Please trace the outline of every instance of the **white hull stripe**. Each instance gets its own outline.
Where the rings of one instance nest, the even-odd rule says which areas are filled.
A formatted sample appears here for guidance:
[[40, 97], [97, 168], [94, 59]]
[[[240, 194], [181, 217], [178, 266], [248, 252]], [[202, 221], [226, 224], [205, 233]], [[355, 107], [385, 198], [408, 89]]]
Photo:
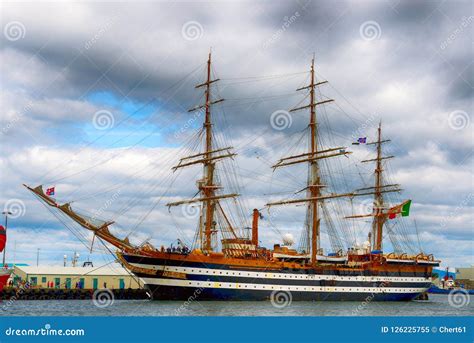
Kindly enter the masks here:
[[256, 290], [265, 290], [270, 291], [274, 290], [308, 292], [332, 292], [355, 293], [420, 293], [426, 291], [428, 288], [402, 288], [380, 287], [322, 287], [302, 286], [280, 285], [269, 285], [246, 283], [239, 283], [199, 281], [193, 281], [172, 279], [150, 278], [142, 278], [142, 279], [146, 285], [156, 285], [163, 286], [204, 288], [221, 289]]
[[325, 275], [303, 274], [277, 273], [261, 271], [261, 272], [227, 270], [219, 269], [174, 266], [154, 265], [131, 263], [131, 265], [142, 268], [164, 271], [178, 272], [187, 274], [202, 275], [246, 277], [254, 278], [277, 279], [313, 280], [324, 280], [347, 281], [372, 282], [379, 282], [383, 281], [392, 282], [405, 282], [409, 283], [422, 282], [431, 282], [431, 278], [415, 277], [400, 277], [378, 276], [345, 276]]
[[417, 261], [413, 260], [392, 259], [387, 259], [387, 262], [395, 263], [414, 264], [416, 264], [415, 263], [424, 265], [427, 264], [439, 265], [439, 262], [437, 261], [431, 261], [421, 260]]

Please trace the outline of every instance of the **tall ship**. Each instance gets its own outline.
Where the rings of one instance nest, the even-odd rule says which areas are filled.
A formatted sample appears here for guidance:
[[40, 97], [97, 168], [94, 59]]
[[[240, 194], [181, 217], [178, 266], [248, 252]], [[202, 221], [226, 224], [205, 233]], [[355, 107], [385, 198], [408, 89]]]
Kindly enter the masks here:
[[[322, 172], [329, 164], [323, 165], [323, 161], [345, 157], [351, 153], [341, 146], [322, 146], [317, 112], [321, 105], [334, 101], [330, 99], [318, 99], [318, 89], [328, 81], [316, 80], [313, 57], [309, 74], [309, 84], [297, 89], [305, 93], [304, 101], [308, 102], [291, 110], [310, 114], [306, 134], [305, 150], [279, 159], [271, 166], [275, 170], [307, 165], [306, 174], [292, 176], [306, 181], [306, 187], [300, 191], [296, 189], [291, 198], [266, 203], [266, 208], [296, 205], [304, 206], [306, 211], [303, 221], [302, 245], [299, 249], [293, 248], [290, 239], [269, 248], [260, 245], [259, 228], [260, 210], [253, 209], [251, 228], [238, 227], [239, 214], [229, 213], [226, 202], [236, 203], [239, 193], [225, 192], [220, 174], [225, 168], [216, 167], [236, 155], [231, 146], [220, 146], [215, 138], [213, 107], [224, 100], [213, 97], [213, 88], [218, 81], [211, 72], [211, 54], [208, 55], [206, 79], [195, 87], [204, 90], [204, 102], [189, 111], [202, 111], [204, 121], [198, 135], [199, 145], [198, 152], [181, 158], [172, 171], [201, 165], [203, 169], [202, 177], [196, 180], [197, 192], [193, 198], [171, 202], [166, 206], [196, 206], [199, 210], [194, 244], [189, 247], [182, 242], [178, 248], [157, 248], [148, 242], [138, 245], [132, 244], [128, 238], [120, 239], [111, 232], [112, 221], [99, 221], [78, 213], [69, 202], [61, 204], [43, 191], [43, 186], [32, 187], [25, 185], [37, 198], [84, 228], [93, 232], [93, 236], [116, 247], [116, 255], [120, 263], [141, 280], [156, 300], [185, 300], [197, 293], [200, 300], [271, 300], [285, 294], [295, 301], [349, 301], [369, 299], [377, 301], [406, 301], [414, 299], [430, 287], [432, 271], [441, 262], [422, 252], [410, 255], [401, 251], [386, 253], [382, 247], [390, 219], [404, 220], [409, 210], [410, 200], [391, 205], [386, 198], [387, 193], [400, 192], [399, 185], [387, 183], [384, 173], [385, 160], [394, 156], [384, 156], [382, 146], [390, 140], [382, 138], [382, 125], [378, 126], [375, 140], [362, 143], [375, 148], [375, 156], [362, 162], [375, 164], [373, 186], [337, 193], [330, 190], [326, 178], [330, 173]], [[325, 254], [321, 241], [321, 220], [333, 227], [336, 220], [355, 220], [359, 218], [370, 218], [371, 226], [365, 243], [344, 248], [340, 237], [330, 236], [332, 252]], [[328, 209], [327, 202], [373, 196], [370, 213], [356, 214], [339, 218]], [[240, 211], [240, 216], [245, 216], [245, 211]]]

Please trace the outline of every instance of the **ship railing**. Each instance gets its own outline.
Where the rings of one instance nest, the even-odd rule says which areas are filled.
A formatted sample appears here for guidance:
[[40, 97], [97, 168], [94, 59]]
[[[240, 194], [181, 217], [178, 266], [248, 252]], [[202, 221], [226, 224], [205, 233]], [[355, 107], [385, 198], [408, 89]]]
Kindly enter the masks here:
[[429, 261], [434, 261], [434, 255], [432, 254], [426, 255], [423, 253], [421, 253], [416, 256], [417, 261], [418, 260]]

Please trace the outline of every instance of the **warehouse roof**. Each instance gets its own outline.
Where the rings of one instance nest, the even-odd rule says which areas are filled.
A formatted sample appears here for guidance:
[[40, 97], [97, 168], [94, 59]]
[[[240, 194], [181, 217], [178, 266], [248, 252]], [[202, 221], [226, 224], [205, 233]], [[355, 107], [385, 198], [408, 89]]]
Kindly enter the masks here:
[[116, 264], [112, 265], [101, 266], [91, 267], [80, 267], [46, 266], [15, 266], [15, 268], [29, 275], [85, 275], [108, 276], [129, 276], [130, 274], [127, 270], [120, 265]]

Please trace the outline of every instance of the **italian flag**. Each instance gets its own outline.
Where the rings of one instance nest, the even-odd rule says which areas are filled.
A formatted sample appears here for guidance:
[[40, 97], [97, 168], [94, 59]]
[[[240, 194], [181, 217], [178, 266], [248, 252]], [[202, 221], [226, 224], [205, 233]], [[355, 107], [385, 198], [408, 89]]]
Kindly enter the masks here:
[[407, 200], [401, 204], [393, 207], [388, 210], [387, 213], [389, 219], [394, 219], [399, 213], [403, 217], [409, 216], [410, 207], [411, 203], [411, 200]]

